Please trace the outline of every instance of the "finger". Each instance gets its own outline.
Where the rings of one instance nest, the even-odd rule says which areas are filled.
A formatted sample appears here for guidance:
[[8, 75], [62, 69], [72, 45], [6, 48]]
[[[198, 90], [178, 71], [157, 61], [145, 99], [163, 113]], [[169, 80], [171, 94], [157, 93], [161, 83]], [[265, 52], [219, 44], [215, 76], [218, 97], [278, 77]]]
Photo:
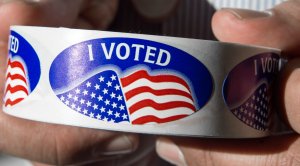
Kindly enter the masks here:
[[299, 49], [300, 43], [300, 35], [299, 31], [300, 27], [300, 17], [299, 19], [300, 11], [300, 1], [295, 0], [293, 1], [288, 1], [277, 6], [271, 10], [262, 12], [253, 11], [249, 10], [235, 9], [224, 9], [217, 12], [214, 16], [212, 22], [212, 26], [214, 33], [218, 39], [222, 41], [233, 42], [248, 44], [253, 44], [272, 47], [279, 48], [283, 49], [289, 56], [299, 56], [297, 53]]
[[100, 29], [102, 30], [108, 28], [108, 27], [113, 20], [117, 12], [118, 6], [118, 0], [91, 0], [84, 4], [85, 5], [80, 14], [79, 18], [75, 24], [75, 27], [84, 28], [89, 28]]
[[[218, 39], [222, 41], [233, 42], [247, 44], [252, 44], [273, 47], [282, 49], [284, 55], [290, 59], [299, 57], [300, 47], [300, 1], [295, 0], [293, 1], [287, 1], [268, 11], [263, 12], [259, 12], [237, 9], [225, 9], [218, 12], [214, 15], [212, 25], [215, 34]], [[299, 70], [300, 64], [300, 60], [296, 60], [287, 64], [280, 80], [281, 82], [279, 88], [279, 103], [281, 103], [283, 112], [286, 116], [290, 124], [294, 130], [300, 133], [300, 116], [299, 112], [300, 104], [299, 100], [300, 92], [300, 74]]]
[[186, 166], [207, 165], [237, 166], [241, 165], [246, 166], [256, 165], [258, 166], [265, 165], [296, 165], [300, 164], [299, 159], [300, 159], [299, 155], [300, 138], [296, 135], [290, 135], [286, 137], [282, 136], [269, 138], [257, 139], [234, 140], [214, 139], [201, 139], [197, 138], [193, 139], [189, 138], [173, 138], [172, 140], [167, 138], [159, 138], [156, 145], [157, 153], [164, 159], [176, 165]]
[[79, 163], [98, 160], [104, 160], [111, 157], [111, 156], [127, 154], [135, 151], [139, 143], [138, 135], [131, 134], [90, 129], [67, 126], [49, 124], [30, 121], [12, 117], [8, 117], [8, 115], [2, 113], [0, 117], [0, 129], [1, 133], [0, 144], [0, 151], [17, 156], [35, 161], [38, 161], [57, 165]]
[[0, 40], [5, 41], [7, 40], [7, 35], [9, 31], [9, 25], [28, 25], [51, 26], [62, 26], [71, 27], [78, 15], [81, 8], [82, 0], [44, 0], [36, 1], [32, 0], [32, 1], [13, 0], [11, 1], [0, 2], [0, 18], [1, 22], [0, 27], [0, 34], [5, 34], [0, 36]]
[[[139, 146], [133, 153], [115, 156], [107, 157], [105, 159], [91, 160], [87, 162], [83, 163], [80, 163], [80, 165], [89, 166], [97, 166], [101, 165], [106, 166], [114, 166], [119, 165], [126, 166], [130, 166], [151, 165], [164, 165], [165, 162], [158, 157], [154, 150], [155, 146], [156, 137], [155, 136], [145, 135], [140, 135], [140, 141]], [[35, 162], [33, 162], [34, 166], [49, 166], [49, 165], [41, 163]]]
[[295, 58], [297, 59], [290, 60], [288, 63], [283, 69], [279, 78], [280, 82], [278, 87], [280, 87], [279, 90], [278, 94], [279, 102], [280, 109], [283, 110], [284, 116], [287, 120], [289, 124], [296, 132], [300, 133], [300, 113], [299, 115], [300, 108], [300, 104], [299, 100], [300, 94], [300, 58]]

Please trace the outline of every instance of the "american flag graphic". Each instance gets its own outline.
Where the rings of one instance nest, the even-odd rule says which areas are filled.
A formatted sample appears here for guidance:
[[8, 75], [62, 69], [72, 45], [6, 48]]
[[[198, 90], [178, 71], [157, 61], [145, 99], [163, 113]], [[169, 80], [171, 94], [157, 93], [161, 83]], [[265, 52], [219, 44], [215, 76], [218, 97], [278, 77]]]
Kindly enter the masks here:
[[12, 106], [20, 102], [26, 97], [29, 95], [29, 89], [26, 77], [26, 71], [24, 66], [22, 62], [18, 60], [10, 59], [9, 57], [8, 64], [6, 75], [6, 80], [4, 96], [4, 103], [5, 107]]
[[112, 70], [107, 70], [94, 75], [81, 83], [74, 88], [65, 92], [57, 94], [58, 98], [66, 105], [75, 111], [85, 115], [99, 120], [116, 123], [123, 122], [134, 124], [164, 123], [174, 121], [188, 116], [196, 111], [191, 91], [187, 83], [181, 78], [175, 75], [160, 73], [154, 75], [150, 75], [147, 70], [142, 69], [134, 72], [121, 78], [118, 77], [117, 73]]
[[248, 125], [258, 130], [265, 130], [268, 128], [269, 124], [269, 116], [271, 108], [270, 105], [270, 96], [268, 90], [268, 88], [266, 84], [262, 84], [255, 90], [245, 102], [236, 107], [231, 109], [235, 116], [242, 121]]

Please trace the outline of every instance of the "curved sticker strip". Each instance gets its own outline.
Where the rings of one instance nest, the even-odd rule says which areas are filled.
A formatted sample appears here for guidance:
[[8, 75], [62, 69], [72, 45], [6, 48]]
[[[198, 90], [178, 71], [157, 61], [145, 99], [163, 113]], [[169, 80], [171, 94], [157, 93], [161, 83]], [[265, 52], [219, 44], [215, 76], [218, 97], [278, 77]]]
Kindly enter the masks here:
[[273, 133], [279, 133], [287, 130], [274, 110], [270, 107], [272, 87], [272, 83], [279, 69], [279, 58], [280, 50], [273, 48], [269, 48], [234, 44], [194, 39], [136, 34], [74, 29], [24, 26], [12, 26], [11, 31], [3, 110], [6, 113], [13, 116], [42, 122], [106, 130], [141, 133], [203, 137], [241, 138], [254, 138], [267, 136]]

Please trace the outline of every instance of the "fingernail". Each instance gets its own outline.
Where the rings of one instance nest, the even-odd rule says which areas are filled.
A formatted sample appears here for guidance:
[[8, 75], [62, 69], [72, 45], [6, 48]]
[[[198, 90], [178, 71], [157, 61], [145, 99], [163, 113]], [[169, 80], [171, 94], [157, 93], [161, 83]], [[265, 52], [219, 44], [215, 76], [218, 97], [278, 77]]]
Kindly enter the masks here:
[[259, 11], [244, 9], [227, 8], [225, 8], [221, 10], [226, 11], [230, 13], [236, 17], [236, 18], [241, 19], [248, 19], [263, 18], [272, 16], [272, 11], [268, 10], [269, 11]]
[[175, 143], [168, 139], [164, 138], [159, 138], [156, 143], [156, 150], [159, 156], [163, 159], [171, 163], [172, 164], [182, 166], [187, 166], [184, 156], [182, 152], [178, 146]]
[[112, 155], [125, 154], [130, 153], [136, 150], [138, 143], [138, 137], [135, 135], [122, 135], [115, 137], [101, 144], [100, 147], [95, 147], [93, 153], [93, 155], [97, 156], [102, 155]]

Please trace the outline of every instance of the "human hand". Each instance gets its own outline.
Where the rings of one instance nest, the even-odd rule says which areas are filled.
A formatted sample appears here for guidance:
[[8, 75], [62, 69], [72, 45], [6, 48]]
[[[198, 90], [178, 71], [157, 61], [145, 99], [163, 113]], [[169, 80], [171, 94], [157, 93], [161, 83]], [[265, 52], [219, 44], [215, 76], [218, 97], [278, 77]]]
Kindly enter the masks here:
[[[102, 160], [107, 163], [107, 159], [116, 159], [120, 155], [124, 155], [132, 152], [136, 149], [139, 140], [136, 135], [130, 134], [89, 129], [41, 123], [15, 118], [7, 115], [0, 111], [0, 152], [2, 152], [37, 161], [58, 165], [92, 162]], [[105, 29], [113, 19], [117, 9], [118, 0], [93, 0], [89, 1], [79, 0], [42, 0], [38, 1], [4, 0], [0, 0], [0, 71], [0, 98], [2, 98], [3, 92], [7, 52], [7, 41], [10, 25], [28, 25], [51, 26], [59, 26], [94, 29]], [[2, 105], [2, 100], [0, 100], [0, 105]]]
[[246, 44], [252, 44], [280, 48], [283, 50], [283, 54], [290, 60], [281, 75], [280, 80], [280, 84], [277, 95], [282, 107], [281, 109], [288, 122], [295, 132], [294, 134], [284, 135], [258, 139], [234, 140], [214, 139], [170, 138], [159, 138], [156, 145], [156, 150], [161, 157], [174, 164], [179, 165], [220, 165], [224, 166], [228, 165], [232, 166], [265, 165], [300, 165], [300, 139], [299, 135], [300, 131], [300, 104], [299, 100], [300, 96], [300, 62], [299, 58], [300, 46], [300, 0], [290, 0], [279, 5], [267, 12], [258, 13], [253, 11], [230, 9], [224, 9], [216, 13], [213, 18], [212, 27], [217, 38], [222, 41]]

